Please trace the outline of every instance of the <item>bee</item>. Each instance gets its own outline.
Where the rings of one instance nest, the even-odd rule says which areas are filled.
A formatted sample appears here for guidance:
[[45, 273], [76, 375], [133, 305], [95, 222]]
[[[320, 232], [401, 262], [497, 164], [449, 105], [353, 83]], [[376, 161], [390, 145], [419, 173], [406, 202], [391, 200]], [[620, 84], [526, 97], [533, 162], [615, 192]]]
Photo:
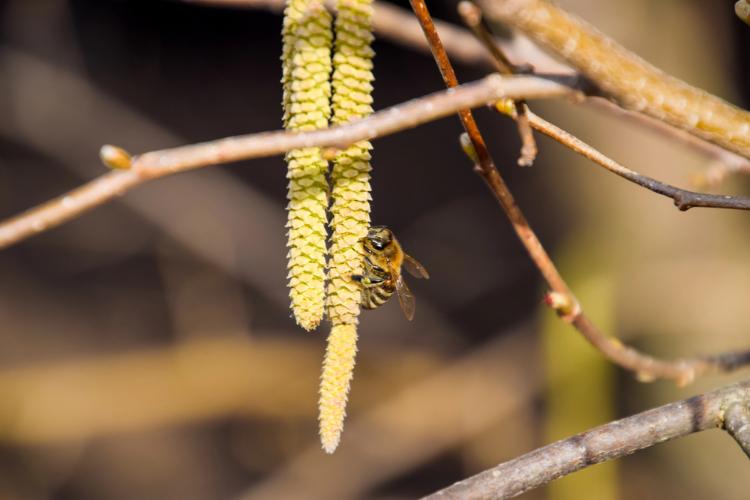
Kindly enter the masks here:
[[365, 254], [363, 275], [353, 275], [352, 279], [362, 285], [361, 306], [366, 309], [375, 309], [383, 304], [396, 292], [403, 312], [409, 322], [413, 319], [415, 311], [415, 300], [401, 273], [402, 265], [415, 277], [429, 279], [429, 275], [426, 269], [416, 260], [404, 252], [401, 246], [390, 229], [384, 226], [372, 226], [368, 231], [367, 236], [361, 239]]

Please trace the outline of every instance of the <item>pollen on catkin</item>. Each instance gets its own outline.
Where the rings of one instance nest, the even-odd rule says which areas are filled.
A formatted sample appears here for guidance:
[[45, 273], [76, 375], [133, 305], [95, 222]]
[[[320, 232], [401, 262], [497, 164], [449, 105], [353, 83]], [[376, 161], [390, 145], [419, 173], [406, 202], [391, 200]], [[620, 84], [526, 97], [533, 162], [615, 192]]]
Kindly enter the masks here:
[[320, 425], [321, 442], [324, 450], [328, 453], [332, 453], [338, 447], [346, 413], [347, 398], [355, 364], [357, 332], [356, 325], [352, 324], [333, 325], [329, 335], [327, 350], [322, 371], [319, 407], [321, 416]]
[[[297, 323], [308, 331], [316, 328], [324, 316], [328, 189], [327, 176], [328, 164], [318, 147], [291, 150], [285, 157], [288, 165], [288, 220], [286, 226], [288, 230], [288, 275], [292, 310]], [[283, 28], [282, 73], [284, 124], [288, 130], [308, 131], [327, 127], [331, 115], [330, 102], [331, 47], [332, 43], [331, 16], [319, 0], [288, 0], [285, 12]]]
[[[328, 268], [327, 313], [332, 325], [321, 381], [319, 411], [321, 441], [325, 452], [332, 453], [338, 445], [343, 427], [347, 397], [355, 361], [358, 317], [360, 310], [361, 290], [359, 284], [352, 280], [352, 275], [361, 274], [363, 267], [363, 253], [361, 240], [367, 233], [370, 223], [370, 157], [371, 144], [363, 140], [342, 151], [336, 156], [331, 174], [332, 196], [331, 242]], [[333, 60], [333, 124], [340, 124], [372, 114], [372, 59], [374, 55], [372, 48], [372, 0], [337, 0], [336, 37]]]

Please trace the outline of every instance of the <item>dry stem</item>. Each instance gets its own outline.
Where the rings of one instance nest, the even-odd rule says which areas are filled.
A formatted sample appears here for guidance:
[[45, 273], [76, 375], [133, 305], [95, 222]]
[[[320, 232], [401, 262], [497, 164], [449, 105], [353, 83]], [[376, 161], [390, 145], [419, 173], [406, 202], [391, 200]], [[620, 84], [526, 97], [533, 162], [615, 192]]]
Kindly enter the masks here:
[[588, 159], [598, 164], [613, 173], [627, 180], [656, 193], [672, 199], [676, 207], [683, 211], [696, 207], [728, 208], [733, 209], [750, 210], [750, 197], [722, 195], [717, 195], [695, 192], [679, 188], [662, 182], [634, 171], [618, 163], [576, 137], [529, 111], [528, 116], [531, 127], [552, 138]]
[[[497, 72], [507, 76], [518, 72], [518, 68], [514, 66], [499, 47], [484, 23], [480, 9], [474, 4], [467, 0], [462, 0], [458, 6], [458, 11], [464, 21], [478, 40], [488, 51]], [[522, 143], [521, 154], [518, 160], [519, 166], [531, 166], [536, 158], [538, 150], [527, 115], [528, 107], [524, 100], [516, 100], [512, 102], [515, 110], [514, 116]]]
[[[747, 406], [750, 399], [750, 381], [745, 381], [702, 395], [656, 408], [636, 415], [612, 422], [541, 448], [480, 473], [426, 497], [428, 499], [505, 499], [514, 497], [551, 481], [595, 464], [628, 455], [659, 443], [709, 429], [724, 426], [743, 447], [746, 453], [750, 430], [748, 426]], [[735, 431], [729, 429], [730, 422], [743, 422]]]
[[561, 96], [572, 92], [569, 87], [551, 80], [533, 77], [502, 78], [497, 75], [491, 75], [480, 80], [449, 91], [439, 92], [382, 110], [367, 118], [346, 125], [313, 132], [299, 133], [281, 131], [257, 133], [146, 153], [133, 159], [130, 170], [109, 172], [65, 194], [4, 221], [0, 222], [0, 248], [6, 248], [36, 234], [53, 228], [121, 195], [146, 181], [197, 168], [246, 159], [273, 156], [301, 147], [324, 146], [341, 149], [360, 140], [381, 137], [450, 115], [459, 109], [491, 103], [501, 98], [535, 98]]

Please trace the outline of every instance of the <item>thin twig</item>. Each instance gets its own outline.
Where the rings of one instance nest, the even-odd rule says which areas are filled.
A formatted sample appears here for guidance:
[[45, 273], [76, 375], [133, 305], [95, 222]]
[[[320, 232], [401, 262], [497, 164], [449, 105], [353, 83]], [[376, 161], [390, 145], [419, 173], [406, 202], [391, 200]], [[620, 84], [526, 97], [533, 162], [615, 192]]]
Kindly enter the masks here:
[[514, 497], [559, 478], [595, 464], [625, 456], [666, 441], [727, 424], [729, 413], [724, 411], [726, 405], [739, 401], [743, 402], [745, 410], [750, 399], [750, 381], [745, 381], [702, 395], [663, 406], [604, 425], [538, 449], [527, 454], [487, 470], [426, 497], [431, 500], [474, 499], [505, 499]]
[[618, 163], [576, 137], [529, 111], [528, 118], [532, 127], [615, 174], [627, 180], [656, 193], [672, 199], [676, 207], [683, 211], [696, 207], [723, 208], [746, 210], [750, 210], [750, 197], [723, 195], [716, 195], [685, 190], [662, 182], [634, 171]]
[[592, 81], [605, 93], [616, 100], [624, 107], [656, 118], [746, 157], [750, 157], [750, 113], [663, 72], [627, 50], [586, 23], [546, 0], [481, 0], [485, 14], [493, 20], [518, 29], [538, 43], [550, 49]]
[[[547, 281], [553, 289], [572, 298], [572, 294], [539, 241], [497, 169], [470, 110], [462, 108], [459, 112], [459, 117], [477, 155], [475, 170], [483, 179], [505, 211], [519, 237], [526, 247], [531, 257]], [[411, 0], [411, 4], [419, 20], [446, 85], [450, 88], [454, 88], [458, 86], [457, 78], [435, 28], [428, 10], [423, 0]]]
[[[489, 52], [497, 73], [508, 76], [518, 72], [519, 68], [513, 65], [498, 45], [483, 21], [480, 8], [468, 0], [462, 0], [458, 6], [458, 11], [464, 22], [470, 29], [475, 36]], [[522, 143], [521, 153], [517, 163], [521, 166], [532, 166], [537, 155], [538, 150], [527, 115], [528, 107], [525, 100], [513, 100], [512, 102], [515, 112], [514, 116]]]
[[147, 153], [134, 158], [130, 170], [109, 172], [59, 197], [0, 222], [0, 248], [5, 248], [34, 235], [53, 228], [121, 195], [146, 181], [197, 168], [246, 159], [273, 156], [301, 147], [324, 146], [341, 149], [357, 141], [385, 136], [453, 114], [459, 109], [487, 104], [502, 98], [523, 97], [536, 98], [566, 95], [572, 91], [570, 87], [549, 79], [525, 76], [502, 78], [496, 74], [448, 91], [438, 92], [382, 110], [365, 119], [345, 125], [312, 132], [300, 133], [281, 131], [257, 133]]
[[[732, 353], [711, 358], [680, 359], [673, 361], [664, 361], [642, 353], [622, 344], [618, 339], [605, 336], [583, 312], [578, 302], [535, 234], [496, 167], [470, 110], [464, 109], [459, 111], [459, 116], [473, 148], [470, 155], [475, 159], [475, 170], [482, 178], [504, 210], [519, 238], [542, 275], [552, 290], [556, 299], [549, 301], [566, 321], [570, 322], [590, 343], [609, 359], [620, 366], [636, 373], [639, 378], [644, 381], [659, 378], [671, 379], [682, 385], [689, 383], [697, 376], [710, 371], [727, 371], [735, 369], [744, 363], [737, 364], [736, 359], [743, 359], [745, 363], [750, 363], [747, 353]], [[458, 86], [457, 78], [435, 28], [424, 0], [410, 0], [413, 9], [421, 25], [446, 85], [450, 88]]]

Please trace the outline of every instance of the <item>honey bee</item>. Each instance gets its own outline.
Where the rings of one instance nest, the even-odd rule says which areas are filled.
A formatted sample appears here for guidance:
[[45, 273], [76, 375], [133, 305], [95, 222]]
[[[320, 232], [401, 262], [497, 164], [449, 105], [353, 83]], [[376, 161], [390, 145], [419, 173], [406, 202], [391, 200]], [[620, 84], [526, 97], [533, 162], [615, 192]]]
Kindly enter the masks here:
[[409, 322], [413, 319], [415, 311], [415, 300], [401, 273], [402, 264], [414, 277], [429, 279], [429, 275], [426, 269], [416, 260], [404, 252], [401, 246], [390, 229], [384, 226], [373, 226], [368, 231], [368, 235], [361, 240], [365, 253], [364, 270], [362, 275], [353, 275], [352, 279], [358, 282], [362, 287], [361, 306], [366, 309], [375, 309], [383, 304], [396, 292], [403, 312]]

